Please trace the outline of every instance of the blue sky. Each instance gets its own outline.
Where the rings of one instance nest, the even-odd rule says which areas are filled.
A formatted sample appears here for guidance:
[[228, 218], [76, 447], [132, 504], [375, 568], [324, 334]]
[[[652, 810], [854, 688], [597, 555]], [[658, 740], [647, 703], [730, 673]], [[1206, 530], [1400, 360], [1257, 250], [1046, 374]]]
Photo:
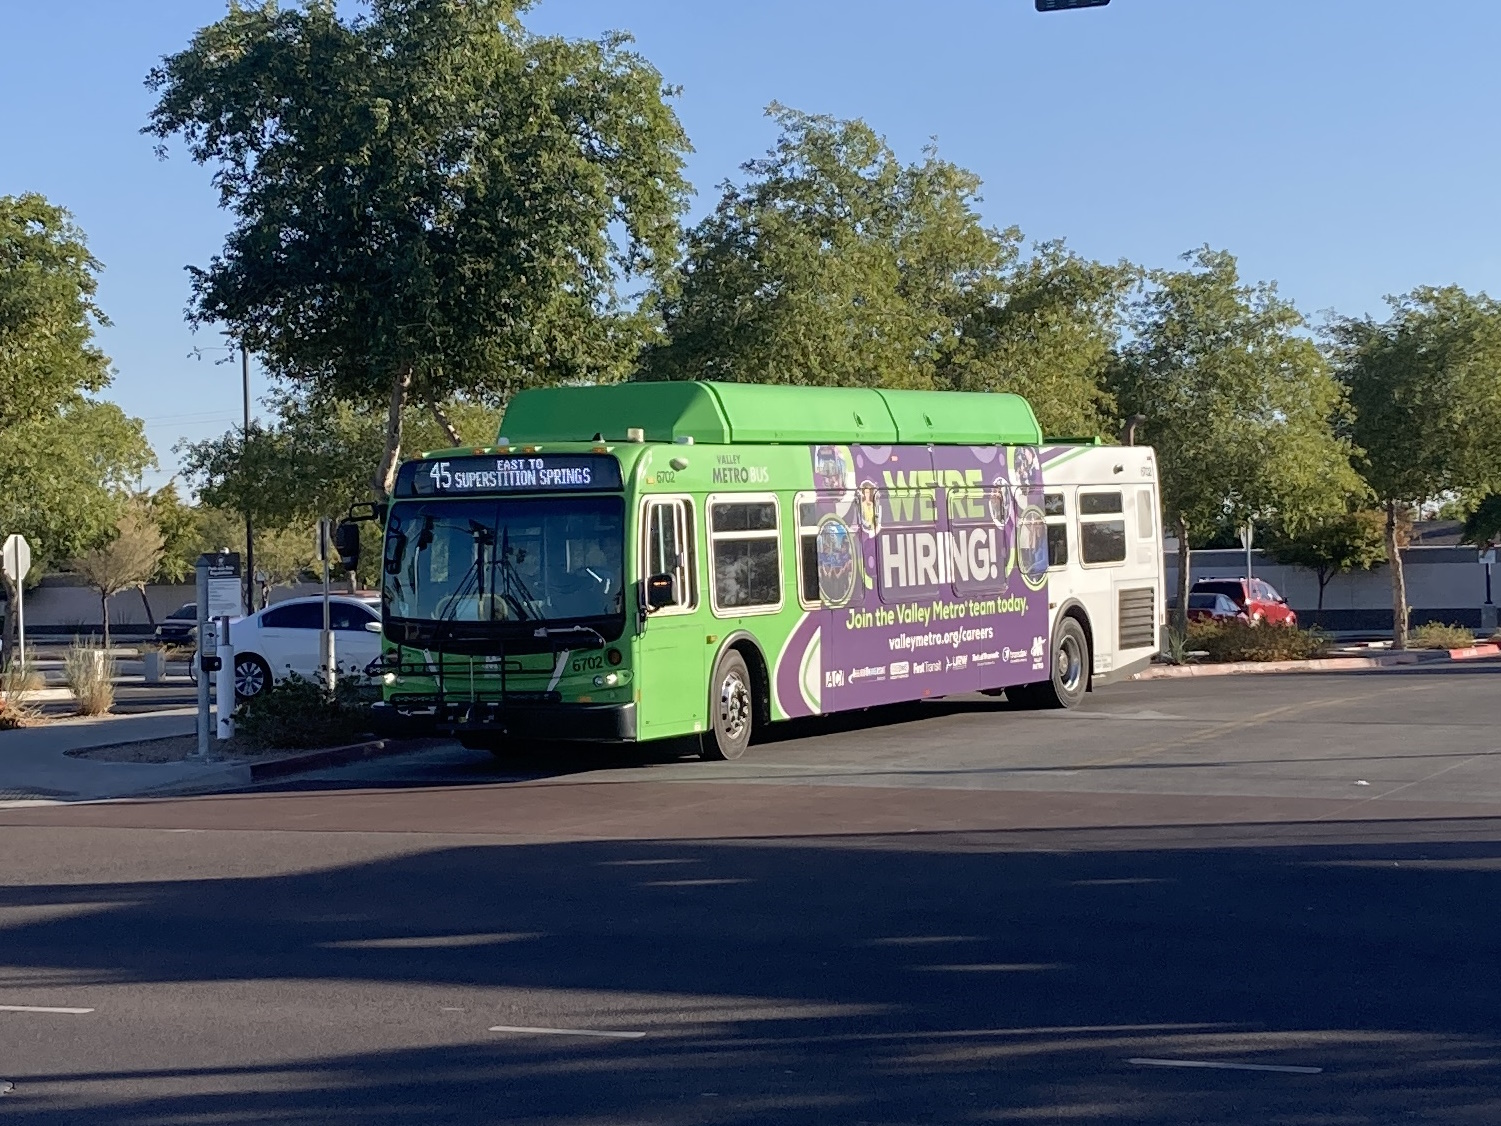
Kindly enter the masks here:
[[[774, 100], [805, 110], [868, 120], [909, 160], [934, 136], [942, 154], [983, 177], [985, 218], [997, 225], [1018, 224], [1031, 239], [1065, 237], [1082, 254], [1161, 265], [1203, 242], [1235, 252], [1248, 277], [1274, 280], [1306, 312], [1381, 313], [1383, 295], [1448, 282], [1501, 293], [1501, 159], [1494, 117], [1501, 100], [1501, 5], [1485, 0], [1113, 0], [1109, 8], [1039, 15], [1028, 0], [930, 0], [923, 4], [865, 0], [765, 0], [757, 5], [698, 0], [544, 0], [526, 18], [534, 30], [583, 36], [623, 28], [682, 94], [675, 105], [696, 147], [688, 171], [699, 193], [694, 215], [713, 207], [717, 185], [774, 139], [763, 108]], [[101, 335], [119, 373], [109, 394], [146, 423], [167, 475], [175, 441], [220, 433], [239, 418], [239, 368], [188, 358], [193, 348], [223, 345], [210, 331], [193, 335], [184, 323], [186, 264], [206, 262], [228, 228], [203, 171], [178, 154], [161, 163], [139, 131], [151, 104], [141, 80], [151, 65], [225, 10], [217, 0], [0, 0], [0, 194], [37, 190], [73, 211], [105, 266], [99, 298], [114, 324]]]

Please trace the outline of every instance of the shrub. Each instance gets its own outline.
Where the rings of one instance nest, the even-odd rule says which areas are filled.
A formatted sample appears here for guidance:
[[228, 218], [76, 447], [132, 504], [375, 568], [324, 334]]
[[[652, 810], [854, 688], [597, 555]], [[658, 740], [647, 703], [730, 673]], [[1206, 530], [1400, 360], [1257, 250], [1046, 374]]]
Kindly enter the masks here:
[[292, 749], [328, 746], [355, 741], [370, 731], [371, 722], [367, 691], [353, 678], [340, 678], [332, 692], [321, 681], [305, 679], [294, 673], [241, 705], [235, 712], [236, 735], [255, 747], [263, 749]]
[[1469, 629], [1455, 624], [1445, 625], [1435, 622], [1429, 622], [1415, 627], [1409, 632], [1408, 643], [1409, 648], [1420, 649], [1446, 649], [1464, 648], [1473, 645], [1475, 640], [1473, 632]]
[[1166, 646], [1162, 653], [1163, 660], [1175, 665], [1183, 665], [1189, 663], [1191, 648], [1189, 641], [1189, 634], [1174, 627], [1167, 630]]
[[82, 715], [100, 715], [109, 712], [114, 702], [114, 661], [100, 645], [75, 641], [66, 653], [64, 663], [66, 680], [76, 699], [78, 713]]
[[1221, 662], [1251, 661], [1256, 662], [1311, 659], [1321, 656], [1329, 648], [1329, 639], [1317, 630], [1304, 630], [1268, 625], [1253, 625], [1242, 622], [1191, 622], [1188, 630], [1187, 649], [1206, 652], [1208, 661]]
[[22, 675], [19, 662], [13, 662], [0, 676], [0, 731], [34, 725], [42, 720], [42, 713], [29, 698], [29, 694], [43, 687], [44, 679], [39, 671], [31, 670]]

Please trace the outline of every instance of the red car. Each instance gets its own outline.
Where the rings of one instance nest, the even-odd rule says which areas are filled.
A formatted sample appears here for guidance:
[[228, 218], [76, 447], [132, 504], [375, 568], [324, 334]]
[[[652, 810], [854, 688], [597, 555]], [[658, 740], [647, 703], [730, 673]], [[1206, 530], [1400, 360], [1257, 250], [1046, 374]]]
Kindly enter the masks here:
[[1240, 578], [1220, 579], [1196, 580], [1191, 589], [1191, 596], [1201, 594], [1221, 594], [1229, 597], [1253, 625], [1265, 623], [1297, 628], [1297, 617], [1284, 598], [1269, 584], [1261, 580]]

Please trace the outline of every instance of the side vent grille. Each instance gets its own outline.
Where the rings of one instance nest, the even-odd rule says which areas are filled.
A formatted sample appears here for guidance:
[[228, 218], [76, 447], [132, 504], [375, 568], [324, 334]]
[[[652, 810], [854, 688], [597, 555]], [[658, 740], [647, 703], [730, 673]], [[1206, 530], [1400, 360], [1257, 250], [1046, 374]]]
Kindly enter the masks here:
[[1119, 649], [1124, 650], [1150, 648], [1157, 648], [1156, 612], [1154, 590], [1149, 588], [1119, 589], [1118, 595]]

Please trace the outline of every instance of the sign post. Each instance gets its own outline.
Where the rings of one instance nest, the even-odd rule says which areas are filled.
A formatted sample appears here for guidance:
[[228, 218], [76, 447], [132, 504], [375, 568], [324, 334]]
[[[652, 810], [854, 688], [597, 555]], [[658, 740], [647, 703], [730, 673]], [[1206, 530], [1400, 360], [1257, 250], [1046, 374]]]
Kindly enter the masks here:
[[1485, 569], [1485, 602], [1482, 608], [1482, 630], [1494, 632], [1498, 625], [1498, 613], [1492, 597], [1492, 566], [1496, 561], [1496, 548], [1488, 543], [1479, 553], [1479, 559]]
[[1245, 549], [1246, 557], [1246, 578], [1249, 585], [1253, 577], [1252, 568], [1252, 550], [1254, 529], [1252, 523], [1249, 519], [1240, 532], [1240, 538]]
[[[221, 671], [223, 646], [228, 646], [228, 620], [243, 616], [243, 591], [239, 553], [201, 554], [196, 564], [198, 634], [197, 659], [199, 663], [197, 682], [197, 755], [206, 758], [209, 754], [211, 695], [209, 677]], [[219, 691], [217, 704], [221, 721], [232, 713], [234, 704], [233, 679], [230, 668], [228, 694]]]
[[322, 607], [323, 613], [320, 651], [325, 684], [330, 692], [335, 688], [337, 675], [334, 636], [331, 627], [330, 583], [330, 558], [334, 551], [334, 521], [329, 518], [320, 518], [317, 529], [318, 539], [318, 552], [322, 567], [323, 600]]
[[197, 644], [193, 658], [198, 664], [195, 677], [197, 693], [196, 754], [198, 758], [207, 758], [209, 751], [210, 688], [208, 679], [213, 663], [208, 657], [212, 641], [208, 609], [209, 593], [209, 569], [213, 557], [201, 554], [195, 566], [196, 588]]
[[20, 671], [23, 677], [26, 670], [26, 655], [24, 617], [24, 600], [22, 582], [29, 572], [31, 561], [31, 551], [28, 541], [20, 534], [11, 534], [5, 540], [0, 552], [3, 562], [4, 573], [16, 586], [16, 607]]
[[227, 616], [216, 618], [216, 652], [218, 667], [216, 674], [216, 727], [218, 740], [223, 741], [232, 738], [234, 734], [234, 724], [233, 713], [236, 696], [235, 690], [233, 648], [230, 638], [230, 620]]

